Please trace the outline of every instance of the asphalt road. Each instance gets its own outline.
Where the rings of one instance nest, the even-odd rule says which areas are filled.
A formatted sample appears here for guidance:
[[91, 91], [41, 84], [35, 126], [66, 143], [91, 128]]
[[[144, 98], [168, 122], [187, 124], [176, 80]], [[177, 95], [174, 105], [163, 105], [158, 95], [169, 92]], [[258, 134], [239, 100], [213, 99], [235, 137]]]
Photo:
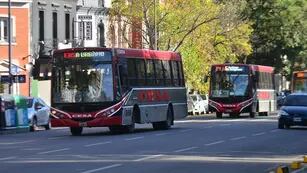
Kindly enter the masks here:
[[245, 117], [235, 119], [225, 118], [218, 120], [211, 116], [203, 116], [190, 118], [176, 122], [172, 129], [163, 131], [154, 131], [150, 125], [138, 125], [135, 133], [115, 135], [111, 134], [107, 128], [97, 128], [85, 129], [83, 136], [70, 136], [69, 129], [65, 128], [46, 131], [42, 130], [34, 133], [8, 134], [0, 136], [0, 173], [34, 173], [38, 172], [51, 173], [120, 173], [209, 173], [253, 173], [266, 172], [283, 163], [289, 163], [295, 160], [301, 160], [302, 155], [307, 154], [307, 128], [295, 128], [288, 130], [277, 129], [277, 121], [275, 116], [265, 117], [259, 117], [252, 119]]

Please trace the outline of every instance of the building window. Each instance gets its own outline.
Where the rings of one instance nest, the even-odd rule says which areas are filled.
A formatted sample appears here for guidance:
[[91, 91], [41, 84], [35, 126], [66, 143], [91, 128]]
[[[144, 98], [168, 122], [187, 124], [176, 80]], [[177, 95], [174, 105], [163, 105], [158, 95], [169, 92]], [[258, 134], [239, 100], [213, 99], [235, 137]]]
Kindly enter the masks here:
[[66, 40], [70, 40], [70, 14], [66, 13], [65, 16], [65, 38]]
[[[8, 34], [9, 36], [8, 29], [8, 17], [0, 16], [0, 42], [8, 42]], [[11, 30], [12, 40], [10, 41], [15, 42], [16, 42], [15, 38], [16, 34], [15, 31], [15, 22], [14, 18], [11, 18]]]
[[53, 31], [53, 37], [52, 35], [53, 39], [53, 47], [57, 47], [58, 35], [58, 31], [57, 26], [58, 28], [57, 12], [53, 12], [52, 15], [52, 25], [53, 29], [52, 33]]
[[57, 23], [58, 25], [57, 16], [57, 12], [53, 12], [52, 16], [53, 14], [53, 39], [56, 40], [57, 40], [58, 36], [58, 31], [57, 26], [58, 28]]
[[44, 41], [44, 25], [45, 27], [44, 20], [44, 11], [39, 11], [39, 41]]

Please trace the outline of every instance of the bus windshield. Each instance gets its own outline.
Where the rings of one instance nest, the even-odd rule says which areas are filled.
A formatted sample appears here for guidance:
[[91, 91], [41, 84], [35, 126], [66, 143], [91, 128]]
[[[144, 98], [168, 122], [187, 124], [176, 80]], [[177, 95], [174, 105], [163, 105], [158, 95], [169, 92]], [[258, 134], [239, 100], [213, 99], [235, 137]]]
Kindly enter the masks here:
[[81, 63], [74, 63], [70, 62], [68, 63], [64, 63], [62, 67], [57, 66], [55, 70], [55, 78], [53, 86], [54, 94], [54, 102], [59, 103], [69, 103], [92, 102], [98, 102], [113, 101], [113, 86], [112, 67], [112, 63], [104, 63], [94, 62], [88, 61], [88, 63], [83, 62]]
[[248, 96], [248, 88], [249, 79], [248, 75], [247, 70], [239, 71], [226, 71], [222, 70], [224, 71], [215, 71], [213, 74], [212, 78], [211, 93], [212, 97], [220, 97], [239, 96]]

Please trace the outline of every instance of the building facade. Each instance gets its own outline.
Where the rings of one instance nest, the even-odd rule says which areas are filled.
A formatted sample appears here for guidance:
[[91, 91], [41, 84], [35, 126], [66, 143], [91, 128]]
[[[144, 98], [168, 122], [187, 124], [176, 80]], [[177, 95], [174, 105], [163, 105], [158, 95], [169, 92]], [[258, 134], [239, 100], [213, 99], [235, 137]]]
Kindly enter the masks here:
[[[11, 94], [29, 95], [29, 75], [26, 70], [25, 67], [31, 57], [30, 48], [30, 5], [33, 0], [11, 0], [11, 17], [10, 21], [11, 25], [11, 57], [11, 74], [13, 75], [24, 76], [23, 83], [18, 83], [14, 82], [11, 87]], [[8, 0], [0, 0], [0, 74], [1, 78], [0, 89], [0, 93], [9, 93], [9, 85], [7, 80], [9, 75], [9, 27], [9, 23]]]
[[[77, 6], [77, 0], [33, 0], [31, 8], [31, 19], [32, 23], [31, 28], [31, 62], [34, 63], [36, 59], [48, 59], [52, 53], [53, 50], [73, 47], [74, 43], [75, 29], [75, 22]], [[47, 103], [50, 103], [50, 81], [41, 81], [31, 80], [31, 95], [43, 98]]]

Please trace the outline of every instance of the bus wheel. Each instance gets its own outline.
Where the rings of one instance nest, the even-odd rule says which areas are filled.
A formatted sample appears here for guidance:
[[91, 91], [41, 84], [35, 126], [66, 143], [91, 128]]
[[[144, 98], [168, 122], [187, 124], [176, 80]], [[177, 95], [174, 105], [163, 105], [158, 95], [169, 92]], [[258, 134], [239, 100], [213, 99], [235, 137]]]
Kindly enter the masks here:
[[255, 118], [255, 112], [249, 112], [250, 119], [251, 118]]
[[81, 127], [70, 127], [71, 134], [74, 136], [80, 136], [82, 134], [83, 128]]
[[216, 117], [220, 119], [221, 117], [222, 119], [222, 113], [220, 112], [216, 112]]
[[167, 115], [167, 117], [166, 121], [157, 122], [153, 122], [152, 124], [154, 129], [157, 130], [166, 130], [170, 128], [173, 124], [174, 119], [173, 117], [173, 113], [171, 108], [168, 108]]

